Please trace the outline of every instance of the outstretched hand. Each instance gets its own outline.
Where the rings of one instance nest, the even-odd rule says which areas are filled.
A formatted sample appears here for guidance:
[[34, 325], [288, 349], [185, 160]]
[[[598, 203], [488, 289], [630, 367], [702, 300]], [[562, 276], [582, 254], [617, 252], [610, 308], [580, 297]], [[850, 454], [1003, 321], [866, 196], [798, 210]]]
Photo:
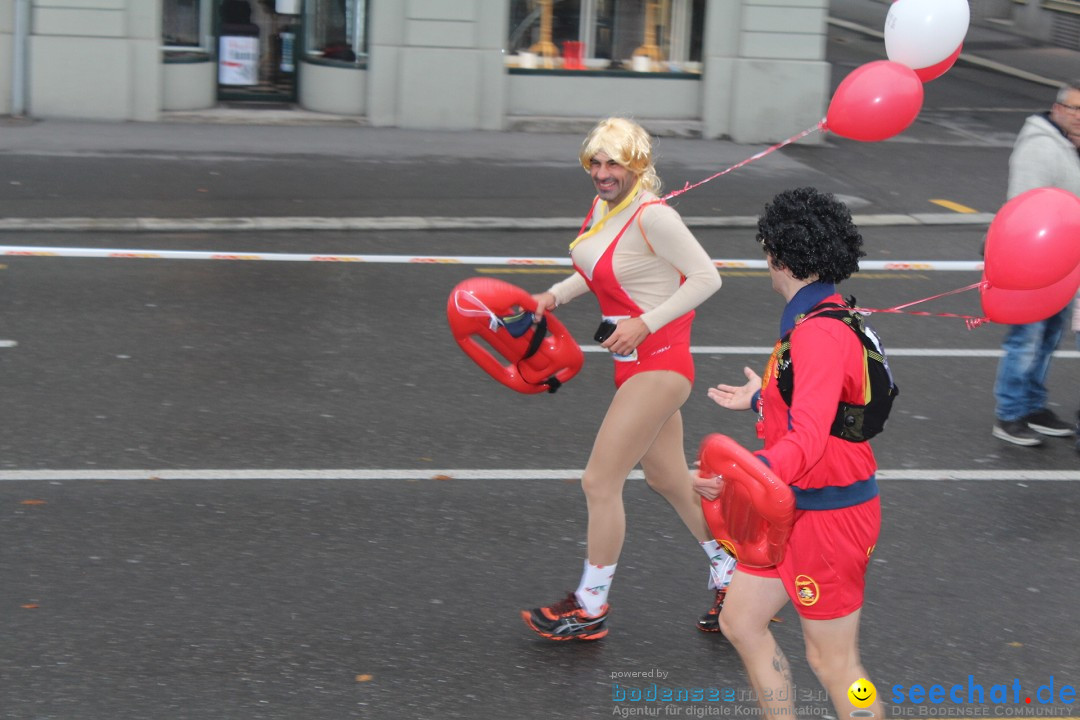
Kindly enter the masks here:
[[722, 407], [733, 410], [749, 410], [753, 395], [762, 388], [762, 379], [750, 367], [744, 367], [743, 372], [747, 379], [746, 385], [738, 386], [722, 384], [708, 389], [708, 396]]

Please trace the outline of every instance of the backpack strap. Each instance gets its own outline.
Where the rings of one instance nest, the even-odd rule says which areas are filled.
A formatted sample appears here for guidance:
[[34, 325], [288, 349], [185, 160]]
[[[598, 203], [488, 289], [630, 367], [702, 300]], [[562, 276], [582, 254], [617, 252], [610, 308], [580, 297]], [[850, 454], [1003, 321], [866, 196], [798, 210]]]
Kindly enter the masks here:
[[[863, 350], [864, 391], [862, 404], [840, 402], [830, 430], [831, 435], [853, 442], [864, 442], [880, 432], [888, 416], [891, 405], [899, 390], [892, 379], [886, 359], [875, 342], [865, 328], [862, 315], [852, 310], [855, 299], [851, 298], [848, 305], [833, 303], [822, 303], [797, 320], [796, 326], [807, 319], [820, 316], [835, 319], [844, 323], [857, 335]], [[779, 341], [775, 354], [777, 367], [776, 374], [777, 388], [785, 404], [791, 406], [794, 387], [794, 372], [790, 352], [792, 329]], [[879, 386], [875, 397], [875, 379]]]
[[[790, 354], [791, 336], [795, 328], [791, 329], [778, 342], [773, 354], [776, 359], [776, 376], [777, 388], [785, 404], [790, 407], [792, 402], [794, 385], [794, 370], [792, 366]], [[852, 323], [859, 322], [861, 327], [861, 315], [858, 321], [852, 318], [853, 314], [848, 306], [835, 303], [823, 303], [816, 306], [809, 312], [799, 317], [796, 321], [796, 327], [806, 320], [820, 316], [833, 318], [843, 322], [854, 329]]]

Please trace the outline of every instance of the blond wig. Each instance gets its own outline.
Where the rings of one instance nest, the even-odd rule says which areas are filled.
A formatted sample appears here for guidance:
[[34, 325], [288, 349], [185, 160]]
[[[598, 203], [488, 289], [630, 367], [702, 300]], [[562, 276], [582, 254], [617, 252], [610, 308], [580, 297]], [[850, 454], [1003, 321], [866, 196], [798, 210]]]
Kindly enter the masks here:
[[583, 142], [579, 156], [582, 165], [588, 172], [592, 160], [598, 153], [603, 152], [639, 178], [643, 189], [659, 195], [661, 184], [656, 172], [652, 156], [652, 139], [639, 124], [625, 118], [613, 117], [601, 121], [591, 130]]

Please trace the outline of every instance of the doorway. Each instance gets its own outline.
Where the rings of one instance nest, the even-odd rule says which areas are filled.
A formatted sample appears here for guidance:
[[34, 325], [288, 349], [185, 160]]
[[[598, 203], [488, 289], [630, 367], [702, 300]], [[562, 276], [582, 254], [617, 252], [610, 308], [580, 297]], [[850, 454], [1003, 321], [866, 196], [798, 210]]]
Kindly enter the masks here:
[[227, 102], [280, 103], [295, 103], [297, 96], [298, 43], [301, 36], [301, 0], [215, 0], [218, 44], [218, 100]]

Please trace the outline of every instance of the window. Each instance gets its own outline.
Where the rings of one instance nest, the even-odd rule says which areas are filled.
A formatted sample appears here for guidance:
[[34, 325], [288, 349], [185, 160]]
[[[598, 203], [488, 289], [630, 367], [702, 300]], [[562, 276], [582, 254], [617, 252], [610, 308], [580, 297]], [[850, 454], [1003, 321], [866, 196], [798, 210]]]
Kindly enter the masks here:
[[162, 19], [162, 44], [165, 49], [171, 51], [199, 51], [208, 52], [211, 45], [209, 40], [210, 32], [210, 0], [164, 0]]
[[358, 65], [364, 64], [367, 57], [366, 20], [367, 0], [308, 0], [305, 4], [305, 23], [306, 27], [305, 48], [306, 56], [310, 58], [338, 61]]
[[706, 0], [511, 0], [510, 30], [506, 48], [507, 64], [513, 67], [548, 69], [576, 69], [687, 72], [700, 72]]

